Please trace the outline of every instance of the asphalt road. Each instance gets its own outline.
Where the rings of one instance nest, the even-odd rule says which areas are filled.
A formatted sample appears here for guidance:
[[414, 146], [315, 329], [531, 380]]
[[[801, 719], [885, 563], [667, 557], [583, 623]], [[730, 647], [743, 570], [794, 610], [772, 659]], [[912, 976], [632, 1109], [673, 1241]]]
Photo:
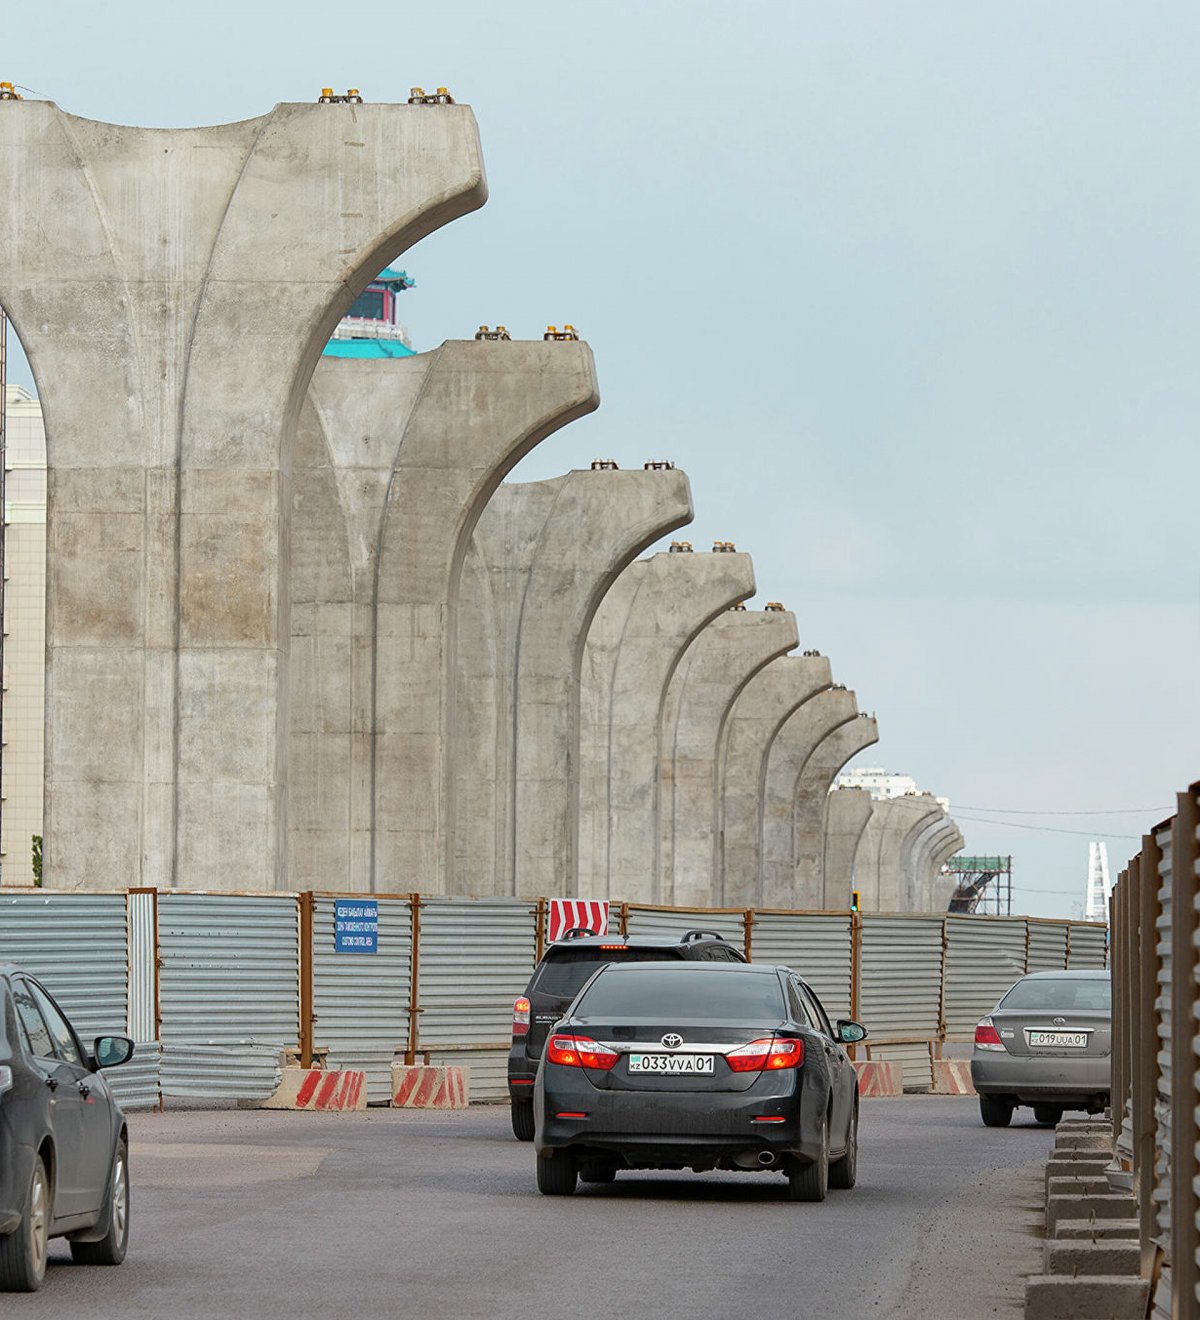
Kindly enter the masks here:
[[230, 1110], [131, 1115], [133, 1206], [131, 1249], [123, 1267], [76, 1267], [58, 1241], [41, 1294], [0, 1298], [0, 1315], [108, 1318], [301, 1317], [479, 1320], [667, 1315], [693, 1317], [940, 1317], [945, 1320], [1021, 1314], [1024, 1275], [1038, 1271], [1037, 1199], [1052, 1132], [1024, 1123], [1002, 1131], [981, 1127], [976, 1101], [961, 1098], [910, 1097], [863, 1102], [859, 1185], [814, 1206], [783, 1201], [783, 1178], [765, 1174], [626, 1174], [567, 1200], [541, 1197], [535, 1189], [532, 1148], [512, 1140], [506, 1108], [483, 1107], [456, 1113], [375, 1110], [342, 1116]]

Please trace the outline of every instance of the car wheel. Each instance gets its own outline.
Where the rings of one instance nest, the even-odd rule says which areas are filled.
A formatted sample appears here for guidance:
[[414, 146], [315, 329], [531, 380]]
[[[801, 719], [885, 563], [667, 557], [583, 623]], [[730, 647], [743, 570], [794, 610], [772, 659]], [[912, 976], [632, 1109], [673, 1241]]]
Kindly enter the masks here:
[[532, 1102], [519, 1102], [514, 1100], [511, 1105], [511, 1115], [512, 1129], [515, 1136], [519, 1141], [528, 1142], [533, 1140], [535, 1131], [535, 1121]]
[[1039, 1124], [1047, 1126], [1056, 1126], [1063, 1116], [1064, 1107], [1050, 1104], [1040, 1104], [1032, 1106], [1035, 1119]]
[[537, 1188], [543, 1195], [568, 1196], [574, 1193], [576, 1186], [578, 1171], [575, 1159], [566, 1152], [560, 1152], [553, 1156], [537, 1156]]
[[593, 1184], [608, 1184], [614, 1182], [616, 1175], [616, 1168], [610, 1164], [585, 1164], [580, 1168], [579, 1175], [581, 1182]]
[[828, 1185], [834, 1189], [850, 1189], [855, 1185], [857, 1169], [859, 1109], [856, 1097], [847, 1131], [845, 1154], [829, 1166]]
[[117, 1146], [108, 1197], [108, 1229], [106, 1235], [98, 1241], [71, 1241], [70, 1248], [73, 1260], [81, 1264], [112, 1266], [121, 1264], [126, 1254], [129, 1232], [130, 1193], [127, 1144], [123, 1137]]
[[985, 1126], [992, 1127], [1006, 1127], [1010, 1124], [1014, 1109], [1014, 1105], [1003, 1097], [980, 1095], [980, 1108], [982, 1120]]
[[24, 1214], [18, 1228], [0, 1240], [0, 1290], [34, 1292], [40, 1287], [45, 1275], [52, 1200], [51, 1187], [44, 1162], [39, 1154], [35, 1159]]
[[819, 1202], [825, 1199], [829, 1184], [829, 1138], [827, 1117], [822, 1116], [820, 1125], [818, 1157], [812, 1162], [803, 1162], [792, 1156], [788, 1158], [787, 1172], [788, 1182], [788, 1199], [792, 1201]]

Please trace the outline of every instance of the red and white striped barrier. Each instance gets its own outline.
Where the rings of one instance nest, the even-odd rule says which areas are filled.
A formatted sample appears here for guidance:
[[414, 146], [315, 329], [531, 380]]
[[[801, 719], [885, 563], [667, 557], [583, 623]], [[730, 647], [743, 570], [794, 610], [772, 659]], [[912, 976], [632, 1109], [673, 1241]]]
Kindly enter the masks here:
[[327, 1070], [315, 1068], [286, 1067], [281, 1070], [281, 1083], [276, 1092], [260, 1104], [260, 1108], [320, 1111], [362, 1110], [366, 1108], [367, 1096], [365, 1073], [359, 1070]]
[[463, 1109], [469, 1106], [470, 1066], [452, 1065], [410, 1065], [392, 1064], [392, 1106], [400, 1108]]
[[865, 1097], [876, 1097], [899, 1096], [903, 1094], [903, 1065], [895, 1061], [871, 1060], [869, 1061], [855, 1061], [854, 1066], [858, 1075], [860, 1096]]
[[934, 1059], [933, 1064], [933, 1077], [932, 1094], [974, 1096], [976, 1092], [971, 1080], [970, 1071], [970, 1061], [963, 1059]]

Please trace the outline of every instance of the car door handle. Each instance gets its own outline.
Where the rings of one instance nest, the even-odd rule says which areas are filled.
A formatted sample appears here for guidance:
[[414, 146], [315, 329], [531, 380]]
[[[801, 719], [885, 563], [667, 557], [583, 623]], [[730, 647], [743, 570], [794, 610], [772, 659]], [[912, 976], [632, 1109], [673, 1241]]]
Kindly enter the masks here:
[[90, 1098], [91, 1090], [85, 1083], [79, 1083], [78, 1089], [81, 1096], [85, 1099]]
[[46, 1086], [53, 1092], [57, 1089], [59, 1084], [57, 1078], [51, 1076], [44, 1078]]

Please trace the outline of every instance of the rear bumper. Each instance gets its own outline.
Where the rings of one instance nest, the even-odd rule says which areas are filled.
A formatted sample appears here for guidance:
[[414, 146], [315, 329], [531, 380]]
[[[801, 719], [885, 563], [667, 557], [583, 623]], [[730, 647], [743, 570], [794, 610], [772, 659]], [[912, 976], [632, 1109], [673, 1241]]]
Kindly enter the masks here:
[[[819, 1152], [818, 1116], [825, 1113], [828, 1091], [818, 1092], [797, 1073], [762, 1074], [751, 1088], [738, 1092], [614, 1091], [596, 1089], [578, 1069], [554, 1068], [550, 1086], [541, 1078], [536, 1086], [534, 1146], [540, 1156], [566, 1150], [581, 1159], [605, 1155], [630, 1168], [683, 1168], [727, 1162], [740, 1153], [764, 1151], [814, 1160]], [[559, 1118], [559, 1113], [584, 1113], [585, 1118]], [[766, 1117], [783, 1121], [754, 1121]]]
[[1108, 1093], [1111, 1085], [1111, 1062], [1109, 1056], [1086, 1058], [1018, 1056], [976, 1052], [971, 1061], [971, 1078], [977, 1092], [986, 1095], [1009, 1095], [1024, 1103], [1063, 1101], [1069, 1102]]
[[507, 1072], [508, 1089], [511, 1101], [515, 1103], [528, 1103], [532, 1101], [538, 1066], [538, 1062], [529, 1058], [524, 1051], [523, 1042], [519, 1043], [514, 1042], [508, 1057]]

